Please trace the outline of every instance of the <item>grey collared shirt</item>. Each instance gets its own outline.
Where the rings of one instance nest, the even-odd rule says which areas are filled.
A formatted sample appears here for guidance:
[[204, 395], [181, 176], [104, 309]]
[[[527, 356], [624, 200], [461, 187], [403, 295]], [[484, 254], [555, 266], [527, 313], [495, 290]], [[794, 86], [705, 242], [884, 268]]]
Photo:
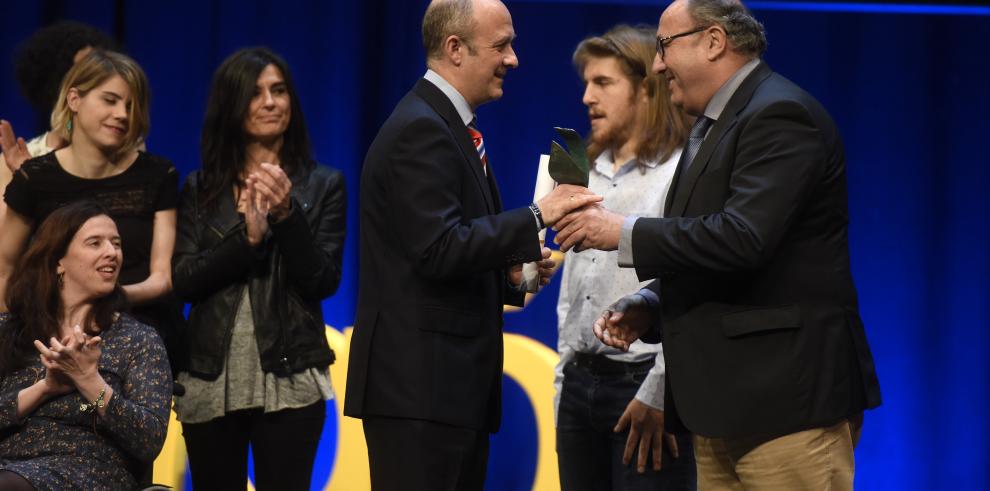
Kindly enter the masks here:
[[[616, 300], [641, 288], [644, 283], [639, 282], [634, 271], [617, 267], [615, 251], [586, 250], [576, 254], [573, 249], [566, 254], [557, 309], [558, 319], [558, 348], [561, 358], [556, 370], [555, 383], [559, 397], [563, 366], [574, 358], [574, 352], [606, 355], [610, 359], [625, 362], [639, 362], [654, 359], [655, 364], [640, 387], [635, 399], [658, 409], [663, 409], [665, 368], [662, 350], [660, 344], [633, 343], [628, 353], [609, 347], [600, 342], [593, 333], [591, 327], [604, 310]], [[603, 204], [608, 209], [625, 215], [651, 217], [661, 217], [668, 189], [681, 152], [677, 150], [670, 158], [663, 162], [656, 160], [642, 162], [642, 169], [632, 160], [614, 172], [612, 153], [608, 150], [597, 158], [589, 175], [589, 190], [604, 197]]]
[[423, 78], [436, 86], [444, 93], [454, 106], [465, 126], [469, 125], [476, 117], [471, 107], [463, 96], [463, 95], [440, 75], [429, 68]]
[[[725, 82], [713, 96], [707, 104], [703, 115], [717, 122], [729, 101], [743, 81], [762, 61], [758, 58], [754, 58], [738, 69], [729, 80]], [[618, 266], [628, 268], [634, 267], [635, 261], [632, 248], [632, 232], [638, 217], [627, 216], [623, 223], [618, 246]], [[714, 122], [708, 131], [714, 127]]]
[[[428, 69], [423, 78], [436, 86], [444, 93], [454, 106], [464, 125], [467, 126], [476, 121], [477, 118], [472, 109], [462, 94], [440, 75], [431, 69]], [[538, 231], [543, 228], [541, 219], [533, 211], [534, 222]], [[514, 286], [521, 290], [525, 288], [525, 283]], [[488, 174], [487, 165], [484, 169], [486, 177]]]

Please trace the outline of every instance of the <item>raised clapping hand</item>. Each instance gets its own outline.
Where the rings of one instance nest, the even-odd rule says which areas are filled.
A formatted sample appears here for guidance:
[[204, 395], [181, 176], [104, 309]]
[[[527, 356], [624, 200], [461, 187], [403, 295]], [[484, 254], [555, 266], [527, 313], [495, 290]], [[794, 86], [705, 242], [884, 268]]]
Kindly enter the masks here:
[[248, 177], [242, 192], [238, 206], [239, 211], [243, 212], [245, 221], [245, 229], [248, 242], [251, 246], [256, 247], [263, 241], [268, 229], [268, 222], [267, 217], [269, 210], [269, 205], [267, 201], [259, 197], [255, 187], [252, 183], [252, 178]]
[[67, 394], [74, 391], [75, 387], [71, 380], [62, 372], [58, 369], [56, 365], [48, 360], [43, 354], [39, 354], [42, 363], [46, 370], [44, 378], [40, 381], [43, 386], [43, 393], [49, 396], [54, 396]]
[[621, 298], [610, 306], [596, 321], [593, 327], [595, 335], [605, 344], [625, 351], [629, 351], [629, 346], [649, 330], [654, 321], [654, 315], [646, 299], [638, 292]]
[[21, 166], [30, 156], [25, 140], [15, 136], [11, 125], [8, 121], [0, 120], [0, 146], [6, 165], [12, 172], [16, 172]]
[[41, 341], [35, 340], [34, 344], [41, 356], [41, 360], [46, 369], [46, 373], [56, 375], [55, 383], [60, 383], [66, 381], [57, 377], [62, 374], [76, 386], [85, 379], [98, 374], [98, 364], [101, 354], [102, 339], [98, 336], [88, 336], [78, 325], [73, 328], [73, 332], [60, 341], [54, 337], [50, 338], [50, 346], [45, 346]]
[[269, 204], [267, 212], [271, 214], [273, 221], [278, 222], [284, 220], [290, 214], [290, 193], [292, 186], [291, 180], [279, 166], [268, 163], [262, 163], [259, 170], [250, 173], [246, 181], [246, 187], [253, 187], [255, 198]]
[[610, 211], [596, 203], [570, 213], [560, 219], [553, 227], [556, 232], [554, 242], [560, 245], [560, 249], [565, 252], [576, 246], [577, 251], [588, 249], [596, 249], [605, 251], [616, 250], [620, 239], [622, 224], [626, 217]]

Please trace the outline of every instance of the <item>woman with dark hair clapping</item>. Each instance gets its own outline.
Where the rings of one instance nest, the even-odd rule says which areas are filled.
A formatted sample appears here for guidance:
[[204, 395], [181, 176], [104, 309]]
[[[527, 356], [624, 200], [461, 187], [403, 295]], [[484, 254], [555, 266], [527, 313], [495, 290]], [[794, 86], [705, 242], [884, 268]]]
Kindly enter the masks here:
[[345, 197], [342, 173], [314, 163], [299, 101], [286, 62], [265, 48], [239, 50], [224, 61], [215, 74], [208, 103], [201, 143], [202, 169], [188, 176], [181, 198], [173, 276], [176, 295], [192, 303], [185, 340], [189, 356], [188, 370], [178, 376], [187, 393], [176, 399], [175, 409], [182, 424], [195, 489], [244, 490], [247, 474], [247, 451], [250, 444], [255, 466], [256, 489], [307, 490], [326, 411], [325, 400], [333, 397], [327, 368], [334, 360], [326, 339], [320, 301], [334, 293], [340, 281], [345, 225]]
[[164, 346], [154, 330], [121, 313], [127, 301], [117, 280], [122, 263], [121, 240], [114, 222], [99, 205], [80, 201], [53, 212], [42, 224], [12, 276], [5, 296], [10, 314], [0, 314], [0, 490], [134, 489], [138, 475], [158, 454], [166, 437], [172, 381]]

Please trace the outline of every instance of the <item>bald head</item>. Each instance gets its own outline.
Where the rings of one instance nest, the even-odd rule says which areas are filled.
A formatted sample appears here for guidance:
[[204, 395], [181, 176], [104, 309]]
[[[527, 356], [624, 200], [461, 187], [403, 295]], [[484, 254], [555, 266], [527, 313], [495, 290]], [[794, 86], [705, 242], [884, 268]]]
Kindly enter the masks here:
[[442, 55], [442, 47], [444, 40], [450, 36], [456, 36], [466, 42], [470, 40], [474, 27], [474, 0], [433, 0], [429, 5], [423, 18], [422, 29], [423, 42], [427, 60], [439, 59]]
[[473, 108], [502, 96], [502, 81], [508, 70], [518, 65], [518, 60], [511, 46], [515, 36], [510, 13], [500, 0], [435, 0], [428, 6], [423, 23], [423, 34], [428, 67], [439, 74], [456, 89]]

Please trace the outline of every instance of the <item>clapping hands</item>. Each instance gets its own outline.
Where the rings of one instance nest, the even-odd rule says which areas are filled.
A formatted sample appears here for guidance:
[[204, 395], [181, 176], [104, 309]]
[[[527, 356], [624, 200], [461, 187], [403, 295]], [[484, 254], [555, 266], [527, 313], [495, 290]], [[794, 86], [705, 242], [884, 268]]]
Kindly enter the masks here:
[[262, 163], [259, 169], [249, 174], [245, 180], [242, 199], [243, 203], [241, 207], [244, 213], [248, 242], [253, 246], [260, 244], [268, 230], [268, 216], [270, 215], [273, 221], [278, 222], [285, 219], [290, 214], [290, 194], [292, 185], [291, 181], [285, 173], [279, 166], [267, 163]]
[[89, 336], [77, 325], [70, 334], [59, 340], [54, 337], [50, 338], [48, 347], [38, 339], [33, 342], [40, 355], [41, 361], [46, 370], [45, 382], [47, 391], [51, 394], [63, 394], [71, 392], [85, 379], [98, 374], [98, 365], [102, 350], [102, 339], [98, 336]]

